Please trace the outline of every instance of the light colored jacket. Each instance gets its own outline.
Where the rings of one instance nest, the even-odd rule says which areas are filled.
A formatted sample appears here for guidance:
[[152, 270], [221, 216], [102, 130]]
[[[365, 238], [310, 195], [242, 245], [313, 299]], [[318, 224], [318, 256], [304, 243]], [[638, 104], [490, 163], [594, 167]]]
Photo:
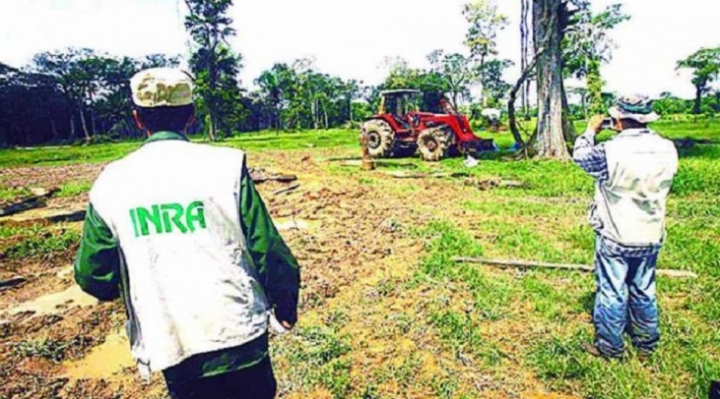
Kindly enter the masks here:
[[181, 140], [166, 140], [148, 143], [135, 152], [105, 168], [90, 191], [90, 201], [99, 215], [107, 224], [122, 250], [128, 283], [125, 301], [131, 319], [130, 338], [134, 357], [146, 371], [159, 371], [178, 364], [191, 356], [239, 346], [258, 338], [267, 331], [267, 300], [246, 247], [246, 241], [239, 223], [241, 173], [245, 155], [238, 150], [200, 145]]
[[622, 132], [604, 145], [607, 168], [607, 179], [597, 180], [594, 201], [594, 209], [591, 213], [591, 222], [595, 227], [599, 234], [624, 246], [635, 247], [653, 246], [662, 242], [665, 231], [666, 201], [678, 168], [678, 154], [673, 142], [645, 129], [631, 129]]

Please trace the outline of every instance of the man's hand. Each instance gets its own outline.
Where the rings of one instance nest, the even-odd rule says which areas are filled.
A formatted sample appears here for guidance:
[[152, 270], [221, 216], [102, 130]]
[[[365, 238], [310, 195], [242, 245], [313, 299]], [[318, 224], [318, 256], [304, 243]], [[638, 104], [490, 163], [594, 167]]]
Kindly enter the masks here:
[[592, 117], [591, 117], [588, 123], [587, 130], [593, 132], [597, 134], [602, 130], [602, 126], [605, 119], [605, 117], [601, 115], [596, 115]]
[[294, 327], [294, 325], [286, 321], [280, 321], [280, 323], [285, 329], [290, 330]]

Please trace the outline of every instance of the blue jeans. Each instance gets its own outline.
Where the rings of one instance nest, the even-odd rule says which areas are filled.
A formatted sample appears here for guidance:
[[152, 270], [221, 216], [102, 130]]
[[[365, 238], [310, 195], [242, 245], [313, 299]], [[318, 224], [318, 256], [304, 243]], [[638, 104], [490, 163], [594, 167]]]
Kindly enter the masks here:
[[597, 289], [593, 317], [596, 333], [596, 346], [604, 354], [610, 356], [620, 356], [624, 350], [623, 332], [627, 332], [631, 337], [633, 345], [640, 351], [651, 352], [657, 347], [660, 337], [658, 326], [658, 315], [655, 276], [658, 254], [639, 257], [628, 257], [609, 247], [599, 235], [596, 241], [595, 270]]

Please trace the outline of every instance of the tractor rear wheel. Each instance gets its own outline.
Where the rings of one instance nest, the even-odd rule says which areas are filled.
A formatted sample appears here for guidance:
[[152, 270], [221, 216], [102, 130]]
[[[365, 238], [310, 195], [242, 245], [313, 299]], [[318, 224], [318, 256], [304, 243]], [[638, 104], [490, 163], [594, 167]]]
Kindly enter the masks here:
[[429, 128], [422, 131], [419, 135], [417, 141], [418, 151], [422, 159], [426, 161], [435, 162], [447, 157], [450, 149], [452, 136], [444, 129], [440, 127], [441, 128]]
[[376, 158], [391, 157], [393, 154], [393, 150], [395, 143], [395, 133], [390, 125], [384, 121], [379, 119], [376, 119], [365, 122], [364, 127], [367, 135], [368, 151], [372, 158]]

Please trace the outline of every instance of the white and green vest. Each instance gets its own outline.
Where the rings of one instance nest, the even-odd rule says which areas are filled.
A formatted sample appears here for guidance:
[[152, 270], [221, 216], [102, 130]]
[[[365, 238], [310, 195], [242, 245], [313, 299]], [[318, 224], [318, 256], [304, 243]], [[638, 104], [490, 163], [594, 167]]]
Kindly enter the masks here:
[[240, 346], [266, 334], [268, 304], [247, 251], [247, 243], [240, 226], [239, 201], [244, 153], [238, 150], [200, 145], [181, 140], [161, 140], [148, 143], [135, 152], [105, 168], [90, 191], [90, 202], [108, 226], [119, 243], [127, 270], [129, 298], [124, 298], [131, 317], [130, 338], [134, 357], [146, 372], [165, 370], [194, 355]]
[[678, 155], [674, 143], [648, 130], [626, 130], [605, 144], [609, 180], [597, 182], [594, 213], [591, 217], [597, 219], [592, 221], [599, 228], [598, 232], [603, 236], [625, 246], [641, 247], [661, 244], [665, 229], [666, 201], [678, 168]]

